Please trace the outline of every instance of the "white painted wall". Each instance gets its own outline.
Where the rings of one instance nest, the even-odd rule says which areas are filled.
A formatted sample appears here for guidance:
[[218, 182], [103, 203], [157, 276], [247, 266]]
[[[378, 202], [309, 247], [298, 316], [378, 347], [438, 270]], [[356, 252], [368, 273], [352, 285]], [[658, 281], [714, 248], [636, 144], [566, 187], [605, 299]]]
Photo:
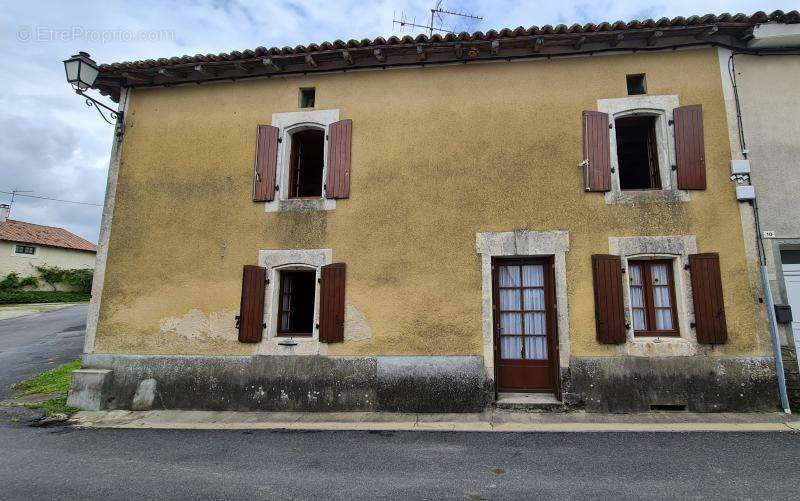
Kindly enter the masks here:
[[[36, 250], [34, 256], [15, 254], [16, 242], [0, 241], [0, 278], [4, 277], [11, 272], [17, 272], [21, 278], [36, 274], [35, 266], [48, 265], [63, 268], [94, 268], [96, 254], [92, 252], [35, 245]], [[43, 284], [38, 289], [45, 290], [51, 290], [47, 284]]]

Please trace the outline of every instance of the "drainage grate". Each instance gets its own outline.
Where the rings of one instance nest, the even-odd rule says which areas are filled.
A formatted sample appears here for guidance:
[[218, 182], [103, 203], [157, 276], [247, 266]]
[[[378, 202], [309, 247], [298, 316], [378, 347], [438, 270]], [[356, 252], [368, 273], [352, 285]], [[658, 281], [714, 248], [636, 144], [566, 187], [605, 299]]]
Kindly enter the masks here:
[[681, 405], [677, 404], [650, 404], [650, 411], [666, 411], [673, 412], [686, 411], [686, 404]]

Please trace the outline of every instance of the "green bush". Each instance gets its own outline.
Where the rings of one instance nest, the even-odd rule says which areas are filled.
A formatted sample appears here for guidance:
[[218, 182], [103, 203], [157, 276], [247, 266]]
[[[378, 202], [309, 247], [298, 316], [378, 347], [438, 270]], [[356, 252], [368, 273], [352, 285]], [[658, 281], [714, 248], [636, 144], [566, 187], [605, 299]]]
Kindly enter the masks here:
[[93, 274], [94, 270], [89, 268], [82, 268], [80, 269], [70, 269], [64, 270], [64, 282], [76, 288], [80, 291], [86, 293], [91, 293]]
[[35, 267], [41, 279], [53, 288], [53, 292], [57, 290], [57, 284], [62, 283], [76, 287], [82, 292], [87, 293], [91, 292], [93, 273], [93, 269], [87, 268], [65, 269], [55, 266], [42, 265]]
[[77, 302], [86, 302], [90, 300], [91, 295], [84, 292], [58, 291], [34, 291], [17, 290], [13, 291], [0, 291], [0, 304], [17, 304], [40, 303]]
[[38, 284], [38, 279], [33, 276], [26, 277], [21, 279], [18, 273], [14, 272], [11, 272], [0, 281], [0, 291], [13, 291], [21, 289], [25, 287], [36, 287]]

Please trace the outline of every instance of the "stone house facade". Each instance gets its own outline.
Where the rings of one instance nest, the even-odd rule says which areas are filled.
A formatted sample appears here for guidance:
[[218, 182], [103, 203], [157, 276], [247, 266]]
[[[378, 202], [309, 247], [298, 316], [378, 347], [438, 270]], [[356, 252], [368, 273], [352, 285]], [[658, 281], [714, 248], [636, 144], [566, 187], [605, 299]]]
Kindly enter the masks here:
[[777, 403], [774, 360], [760, 290], [751, 270], [734, 183], [730, 178], [731, 147], [720, 65], [722, 47], [748, 52], [743, 36], [759, 24], [798, 22], [797, 12], [522, 29], [461, 35], [367, 40], [102, 65], [96, 88], [118, 101], [123, 115], [112, 157], [84, 359], [87, 370], [73, 376], [73, 395], [93, 395], [85, 407], [129, 408], [141, 405], [143, 388], [154, 393], [143, 405], [187, 409], [474, 411], [514, 394], [531, 393], [592, 411], [643, 411], [665, 408], [711, 411], [775, 410]]

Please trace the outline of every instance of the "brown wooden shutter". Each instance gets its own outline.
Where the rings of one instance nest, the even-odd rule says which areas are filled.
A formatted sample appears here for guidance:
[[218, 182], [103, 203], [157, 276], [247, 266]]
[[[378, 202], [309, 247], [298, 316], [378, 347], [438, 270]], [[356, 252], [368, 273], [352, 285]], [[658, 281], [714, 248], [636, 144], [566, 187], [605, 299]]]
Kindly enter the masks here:
[[236, 318], [239, 332], [238, 341], [245, 343], [255, 343], [261, 341], [264, 327], [265, 286], [266, 282], [266, 268], [252, 265], [245, 265], [243, 271], [242, 288], [240, 308], [240, 314]]
[[253, 201], [257, 202], [272, 201], [275, 195], [277, 160], [278, 144], [278, 138], [279, 128], [268, 125], [259, 125], [257, 128], [257, 139], [256, 158], [254, 176]]
[[583, 111], [583, 157], [584, 189], [588, 191], [605, 192], [611, 190], [611, 173], [609, 131], [609, 118], [607, 114], [595, 111]]
[[319, 341], [328, 343], [343, 342], [344, 336], [345, 294], [346, 268], [345, 263], [335, 263], [321, 267], [320, 305], [320, 322]]
[[677, 175], [678, 188], [690, 190], [706, 190], [706, 176], [702, 108], [700, 104], [675, 108], [673, 120], [676, 147]]
[[346, 119], [331, 124], [329, 128], [328, 157], [326, 188], [326, 198], [343, 199], [349, 197], [351, 158], [352, 120]]
[[626, 339], [626, 330], [622, 289], [622, 275], [621, 260], [619, 256], [597, 254], [592, 256], [592, 266], [595, 302], [595, 315], [597, 339], [602, 344], [615, 344], [624, 343]]
[[705, 344], [724, 344], [727, 340], [727, 331], [721, 280], [719, 255], [715, 253], [689, 255], [689, 261], [695, 316], [695, 326], [698, 342]]

